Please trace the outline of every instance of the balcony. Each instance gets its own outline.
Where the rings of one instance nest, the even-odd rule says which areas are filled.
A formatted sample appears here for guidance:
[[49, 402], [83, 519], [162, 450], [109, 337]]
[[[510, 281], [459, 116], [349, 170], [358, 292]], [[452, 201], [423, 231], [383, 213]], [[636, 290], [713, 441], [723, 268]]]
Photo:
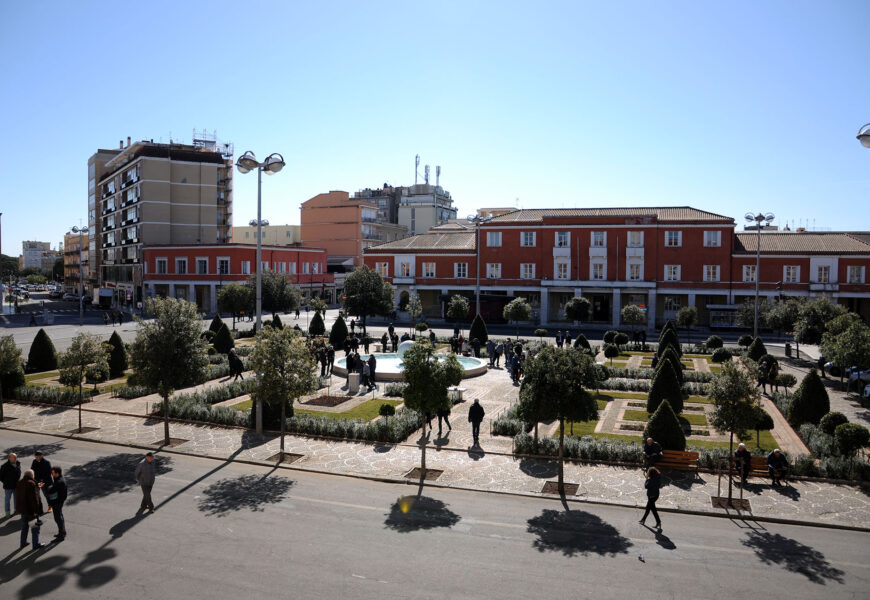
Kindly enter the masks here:
[[818, 282], [813, 282], [809, 285], [810, 291], [823, 292], [835, 292], [839, 291], [839, 284], [835, 282], [828, 282], [824, 283]]
[[553, 249], [553, 258], [564, 257], [571, 257], [571, 250], [570, 246], [554, 246]]
[[602, 246], [590, 246], [589, 249], [589, 258], [606, 258], [607, 254], [607, 248]]
[[393, 279], [393, 284], [405, 284], [412, 285], [415, 281], [415, 277], [410, 277], [394, 276]]

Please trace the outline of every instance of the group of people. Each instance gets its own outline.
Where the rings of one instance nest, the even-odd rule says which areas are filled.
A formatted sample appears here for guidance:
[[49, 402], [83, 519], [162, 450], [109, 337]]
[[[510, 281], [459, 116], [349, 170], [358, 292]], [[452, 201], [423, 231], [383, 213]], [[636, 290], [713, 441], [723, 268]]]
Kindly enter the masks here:
[[367, 359], [363, 360], [358, 352], [352, 351], [347, 355], [346, 362], [347, 373], [359, 373], [361, 377], [361, 384], [368, 392], [377, 388], [376, 382], [377, 360], [374, 354], [369, 354]]
[[104, 324], [108, 326], [110, 321], [113, 326], [123, 324], [123, 312], [119, 311], [104, 311], [103, 316]]
[[[480, 340], [476, 337], [470, 340], [467, 339], [458, 332], [455, 331], [450, 340], [451, 346], [451, 351], [455, 354], [466, 356], [473, 356], [480, 359], [481, 344]], [[429, 335], [434, 336], [434, 333]]]
[[20, 541], [22, 549], [28, 545], [28, 531], [31, 535], [31, 542], [34, 549], [45, 546], [40, 540], [40, 531], [43, 524], [41, 517], [45, 512], [42, 500], [43, 496], [58, 528], [55, 540], [60, 543], [67, 535], [63, 513], [63, 507], [67, 497], [67, 487], [61, 466], [52, 466], [41, 451], [36, 451], [30, 469], [23, 471], [16, 453], [10, 453], [6, 461], [0, 468], [0, 478], [4, 491], [4, 500], [5, 518], [11, 518], [13, 510], [21, 515], [21, 534]]
[[565, 330], [564, 333], [560, 330], [556, 332], [555, 338], [555, 342], [557, 347], [561, 348], [565, 347], [570, 348], [573, 339], [570, 330]]
[[[776, 448], [768, 454], [766, 460], [768, 468], [768, 472], [774, 486], [780, 486], [789, 473], [789, 464], [787, 459], [780, 449]], [[740, 476], [740, 485], [745, 486], [751, 470], [751, 453], [746, 447], [744, 443], [740, 443], [737, 450], [734, 454], [734, 461], [737, 471]]]
[[323, 342], [323, 340], [316, 340], [321, 343], [315, 343], [314, 348], [314, 355], [315, 359], [320, 366], [320, 376], [324, 377], [332, 374], [332, 372], [335, 360], [335, 350], [332, 344]]
[[776, 381], [779, 373], [779, 366], [777, 360], [770, 356], [763, 358], [759, 365], [758, 378], [756, 387], [761, 387], [764, 394], [767, 394], [766, 386], [770, 384], [772, 392], [776, 385]]

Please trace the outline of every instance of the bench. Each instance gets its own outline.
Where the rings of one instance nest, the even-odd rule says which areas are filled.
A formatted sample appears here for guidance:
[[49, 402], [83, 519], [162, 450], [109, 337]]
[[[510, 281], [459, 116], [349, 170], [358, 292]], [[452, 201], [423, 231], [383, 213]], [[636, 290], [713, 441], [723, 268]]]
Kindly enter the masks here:
[[[770, 476], [766, 456], [752, 456], [750, 462], [750, 467], [748, 477], [766, 478]], [[732, 460], [734, 471], [738, 479], [740, 475], [740, 469], [736, 462]], [[782, 479], [787, 479], [787, 475], [786, 477]]]
[[663, 450], [661, 459], [654, 465], [660, 470], [668, 469], [675, 470], [685, 470], [698, 471], [699, 452], [685, 451]]

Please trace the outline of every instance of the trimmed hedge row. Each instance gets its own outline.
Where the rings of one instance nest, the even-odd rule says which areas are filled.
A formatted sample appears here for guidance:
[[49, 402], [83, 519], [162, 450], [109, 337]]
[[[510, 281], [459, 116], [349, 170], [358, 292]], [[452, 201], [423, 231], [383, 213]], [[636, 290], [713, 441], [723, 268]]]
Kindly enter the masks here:
[[[650, 380], [646, 379], [637, 379], [611, 378], [600, 383], [600, 389], [605, 390], [643, 392], [649, 392], [651, 385]], [[704, 383], [690, 382], [682, 384], [681, 389], [684, 394], [693, 395], [706, 395], [708, 386]]]
[[[17, 401], [23, 403], [35, 403], [50, 404], [62, 406], [75, 406], [79, 404], [79, 394], [77, 389], [42, 386], [21, 386], [14, 391], [14, 396]], [[82, 390], [82, 403], [90, 402], [91, 399], [92, 389], [86, 388]]]
[[248, 379], [239, 381], [220, 386], [216, 386], [192, 393], [185, 393], [173, 395], [172, 399], [192, 400], [201, 402], [212, 405], [234, 398], [251, 393], [255, 385], [255, 379], [250, 378]]
[[[609, 369], [612, 377], [634, 379], [652, 379], [656, 370], [649, 368], [624, 368], [614, 367]], [[684, 382], [708, 383], [716, 376], [712, 373], [682, 370], [682, 374]]]

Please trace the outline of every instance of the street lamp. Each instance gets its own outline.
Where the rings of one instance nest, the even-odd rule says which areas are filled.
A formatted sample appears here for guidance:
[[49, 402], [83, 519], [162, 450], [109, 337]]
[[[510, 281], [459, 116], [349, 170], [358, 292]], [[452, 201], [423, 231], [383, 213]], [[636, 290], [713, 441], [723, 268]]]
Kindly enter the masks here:
[[83, 289], [83, 276], [82, 257], [83, 235], [88, 233], [88, 227], [81, 227], [73, 226], [71, 230], [74, 233], [78, 233], [79, 237], [79, 259], [78, 272], [80, 297], [79, 301], [80, 305], [79, 324], [80, 328], [83, 324], [83, 300], [84, 296]]
[[256, 321], [255, 330], [259, 331], [261, 327], [262, 309], [262, 282], [261, 263], [262, 249], [261, 228], [269, 223], [261, 218], [261, 206], [262, 174], [265, 170], [267, 175], [272, 175], [282, 170], [286, 163], [281, 155], [277, 153], [270, 154], [262, 163], [258, 162], [253, 152], [247, 151], [237, 160], [236, 165], [240, 173], [245, 174], [255, 169], [257, 170], [258, 180], [257, 207], [257, 220], [249, 222], [251, 226], [257, 226], [256, 273]]
[[480, 257], [481, 251], [480, 228], [481, 224], [486, 222], [492, 219], [492, 216], [485, 217], [480, 215], [470, 215], [466, 218], [469, 222], [473, 223], [476, 229], [476, 284], [475, 288], [476, 308], [475, 306], [476, 316], [480, 314]]
[[856, 137], [864, 147], [870, 148], [870, 122], [861, 127]]
[[753, 337], [758, 337], [759, 307], [759, 292], [760, 270], [760, 256], [761, 234], [762, 222], [766, 227], [775, 219], [775, 215], [772, 213], [761, 214], [745, 213], [745, 221], [755, 223], [757, 234], [756, 269], [755, 274], [755, 296], [754, 319], [754, 332]]

